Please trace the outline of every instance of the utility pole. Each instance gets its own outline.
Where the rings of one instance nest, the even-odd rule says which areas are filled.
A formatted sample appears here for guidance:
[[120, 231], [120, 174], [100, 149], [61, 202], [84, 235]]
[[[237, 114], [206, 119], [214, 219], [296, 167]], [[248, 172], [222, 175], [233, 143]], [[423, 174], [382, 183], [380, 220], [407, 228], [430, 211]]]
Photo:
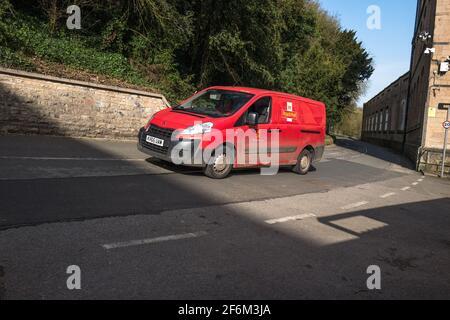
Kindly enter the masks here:
[[441, 179], [445, 177], [445, 171], [446, 155], [448, 140], [448, 131], [450, 127], [449, 114], [450, 116], [450, 106], [447, 105], [447, 113], [446, 120], [443, 124], [444, 130], [445, 128], [444, 141], [442, 157], [441, 175]]

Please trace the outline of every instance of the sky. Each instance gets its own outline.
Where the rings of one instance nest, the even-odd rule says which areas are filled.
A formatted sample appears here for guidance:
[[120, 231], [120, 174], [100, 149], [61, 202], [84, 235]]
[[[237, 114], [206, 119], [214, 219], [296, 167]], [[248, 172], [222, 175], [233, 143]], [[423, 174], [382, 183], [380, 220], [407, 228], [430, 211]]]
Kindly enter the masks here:
[[[358, 102], [359, 106], [370, 99], [387, 86], [409, 70], [411, 51], [411, 43], [413, 35], [417, 0], [319, 0], [323, 8], [339, 19], [343, 28], [356, 30], [358, 39], [363, 42], [363, 45], [374, 59], [374, 63], [375, 71], [368, 83], [368, 87], [366, 93], [362, 96]], [[380, 7], [381, 29], [374, 29], [370, 30], [367, 26], [367, 21], [370, 15], [367, 12], [368, 7], [374, 5]]]

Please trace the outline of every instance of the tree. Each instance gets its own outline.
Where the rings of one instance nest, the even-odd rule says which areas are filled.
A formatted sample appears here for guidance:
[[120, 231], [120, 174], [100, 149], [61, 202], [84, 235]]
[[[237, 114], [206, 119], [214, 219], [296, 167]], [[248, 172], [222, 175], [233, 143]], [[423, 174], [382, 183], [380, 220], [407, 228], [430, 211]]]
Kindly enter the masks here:
[[[323, 101], [327, 104], [328, 123], [332, 125], [339, 122], [343, 115], [350, 111], [364, 87], [364, 82], [373, 74], [372, 60], [353, 30], [343, 30], [336, 18], [330, 17], [314, 0], [191, 0], [69, 0], [41, 0], [31, 3], [27, 0], [10, 0], [23, 19], [23, 24], [27, 25], [38, 21], [46, 24], [51, 41], [47, 45], [60, 38], [67, 44], [74, 40], [81, 46], [87, 46], [87, 52], [96, 51], [100, 57], [104, 54], [118, 63], [105, 63], [112, 67], [120, 65], [121, 71], [95, 67], [95, 61], [89, 64], [95, 70], [105, 70], [110, 74], [124, 75], [124, 61], [134, 70], [175, 100], [184, 98], [195, 90], [214, 85], [236, 85], [258, 87], [288, 92]], [[81, 5], [82, 13], [82, 30], [70, 33], [65, 27], [65, 6], [69, 3]], [[52, 50], [52, 58], [57, 62], [71, 61], [73, 66], [89, 65], [77, 59], [70, 51], [65, 44], [61, 53]], [[26, 53], [44, 52], [41, 57], [49, 57], [46, 49], [38, 43], [35, 48], [25, 40]], [[26, 30], [37, 30], [35, 26]]]
[[323, 12], [316, 4], [310, 4], [314, 10], [317, 23], [314, 36], [309, 47], [303, 52], [296, 53], [289, 61], [281, 75], [282, 88], [287, 91], [325, 102], [327, 106], [328, 129], [341, 121], [343, 115], [353, 110], [354, 104], [364, 88], [364, 83], [373, 73], [373, 62], [369, 55], [357, 39], [355, 31], [341, 29], [337, 20]]

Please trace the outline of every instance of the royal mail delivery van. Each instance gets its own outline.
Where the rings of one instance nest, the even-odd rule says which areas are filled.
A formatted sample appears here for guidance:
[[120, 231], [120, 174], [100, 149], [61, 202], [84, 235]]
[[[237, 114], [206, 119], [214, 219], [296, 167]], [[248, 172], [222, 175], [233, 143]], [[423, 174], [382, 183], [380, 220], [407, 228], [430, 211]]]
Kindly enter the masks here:
[[180, 165], [201, 167], [208, 177], [219, 179], [227, 177], [232, 169], [239, 168], [259, 167], [266, 168], [270, 167], [289, 166], [296, 173], [303, 175], [308, 173], [312, 163], [320, 161], [324, 152], [326, 129], [326, 107], [323, 103], [293, 95], [260, 89], [237, 87], [211, 87], [197, 93], [177, 106], [160, 111], [153, 116], [145, 127], [140, 130], [138, 146], [139, 150], [154, 157]]

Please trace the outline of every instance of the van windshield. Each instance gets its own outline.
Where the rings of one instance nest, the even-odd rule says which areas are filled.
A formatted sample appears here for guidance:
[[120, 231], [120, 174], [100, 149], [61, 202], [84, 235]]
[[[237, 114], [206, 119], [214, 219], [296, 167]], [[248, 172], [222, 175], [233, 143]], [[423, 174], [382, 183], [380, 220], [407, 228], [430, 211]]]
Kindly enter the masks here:
[[228, 117], [232, 115], [244, 106], [254, 95], [236, 91], [218, 90], [209, 90], [195, 96], [186, 102], [178, 106], [173, 108], [173, 110], [180, 110], [216, 118]]

